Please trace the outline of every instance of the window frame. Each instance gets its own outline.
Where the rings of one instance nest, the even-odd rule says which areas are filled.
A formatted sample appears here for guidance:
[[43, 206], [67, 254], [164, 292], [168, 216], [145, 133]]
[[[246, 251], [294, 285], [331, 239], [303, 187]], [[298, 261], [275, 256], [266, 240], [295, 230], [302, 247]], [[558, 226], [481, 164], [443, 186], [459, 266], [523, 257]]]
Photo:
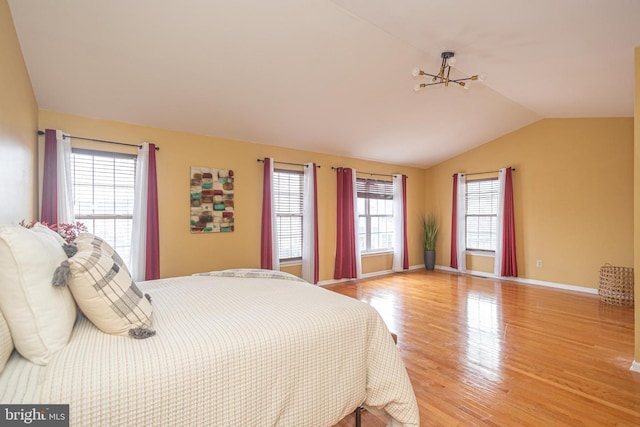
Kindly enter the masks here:
[[[274, 168], [273, 184], [274, 202], [274, 214], [278, 225], [276, 238], [278, 243], [278, 258], [281, 263], [296, 263], [302, 261], [302, 251], [304, 227], [304, 172], [297, 170], [281, 168]], [[300, 190], [299, 195], [299, 212], [294, 213], [290, 212], [278, 212], [279, 204], [277, 200], [278, 194], [278, 188], [276, 181], [281, 179], [275, 175], [288, 175], [299, 176], [299, 186]], [[299, 243], [300, 256], [286, 257], [281, 257], [282, 249], [281, 241], [284, 237], [281, 232], [281, 230], [279, 218], [300, 218]], [[297, 240], [298, 235], [290, 232], [288, 240], [291, 241]], [[289, 193], [293, 194], [292, 188], [289, 186]], [[289, 201], [297, 202], [289, 197]], [[293, 248], [295, 246], [289, 245]]]
[[[499, 181], [497, 177], [494, 178], [484, 178], [465, 181], [465, 250], [479, 255], [492, 256], [495, 254], [495, 249], [497, 242], [497, 230], [499, 194]], [[469, 247], [469, 224], [468, 220], [470, 217], [477, 218], [494, 218], [493, 224], [495, 227], [490, 226], [489, 233], [490, 233], [489, 244], [493, 243], [493, 249]], [[480, 196], [488, 194], [491, 199], [490, 201], [492, 209], [495, 207], [495, 213], [469, 213], [469, 184], [479, 184], [484, 182], [491, 182], [491, 187], [490, 191], [478, 192], [473, 194], [479, 194]], [[479, 226], [476, 234], [480, 235]]]
[[[393, 185], [392, 181], [381, 180], [368, 178], [356, 178], [356, 196], [357, 200], [364, 200], [365, 212], [360, 212], [360, 207], [358, 210], [358, 222], [357, 226], [358, 232], [358, 244], [360, 244], [360, 219], [365, 218], [365, 248], [360, 250], [362, 255], [390, 252], [394, 250], [393, 245], [394, 239], [393, 220]], [[388, 218], [391, 222], [391, 232], [378, 232], [379, 235], [386, 234], [391, 234], [391, 246], [383, 248], [379, 247], [375, 248], [371, 248], [372, 236], [372, 218]], [[371, 200], [388, 200], [391, 204], [391, 214], [371, 214]], [[383, 191], [371, 191], [370, 184], [372, 184], [383, 187]]]

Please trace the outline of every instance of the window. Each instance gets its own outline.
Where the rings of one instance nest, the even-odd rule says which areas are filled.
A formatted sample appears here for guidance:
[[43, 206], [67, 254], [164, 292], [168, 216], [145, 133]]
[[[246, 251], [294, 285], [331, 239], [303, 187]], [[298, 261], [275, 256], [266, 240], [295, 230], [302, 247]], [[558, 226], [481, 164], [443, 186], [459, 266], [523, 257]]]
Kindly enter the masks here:
[[274, 170], [274, 183], [273, 181], [275, 211], [277, 226], [277, 241], [280, 261], [302, 260], [303, 207], [303, 188], [304, 176], [302, 171], [298, 171], [279, 169]]
[[467, 181], [466, 186], [466, 249], [484, 251], [495, 251], [496, 245], [497, 219], [499, 191], [499, 183], [498, 179], [488, 179], [484, 180], [479, 180]]
[[134, 196], [134, 184], [135, 178], [136, 156], [132, 155], [87, 150], [73, 149], [71, 157], [71, 174], [75, 216], [77, 220], [85, 224], [90, 232], [101, 237], [111, 244], [118, 254], [127, 262], [130, 258], [130, 252]]
[[389, 250], [393, 250], [393, 189], [392, 182], [377, 180], [356, 178], [356, 184], [358, 211], [359, 218], [358, 225], [358, 231], [360, 248], [362, 253]]

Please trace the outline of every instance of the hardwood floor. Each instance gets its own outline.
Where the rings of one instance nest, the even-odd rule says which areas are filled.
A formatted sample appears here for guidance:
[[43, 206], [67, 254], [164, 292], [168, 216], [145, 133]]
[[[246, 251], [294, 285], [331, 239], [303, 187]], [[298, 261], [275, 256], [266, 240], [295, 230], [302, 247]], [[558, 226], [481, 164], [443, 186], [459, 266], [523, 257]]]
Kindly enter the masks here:
[[[629, 370], [634, 357], [634, 309], [605, 305], [594, 295], [436, 271], [416, 270], [410, 272], [328, 286], [326, 288], [358, 299], [376, 308], [392, 331], [398, 334], [398, 347], [404, 359], [418, 401], [422, 426], [640, 426], [640, 374]], [[385, 427], [386, 421], [366, 412], [362, 416], [362, 427]], [[355, 418], [349, 415], [338, 426], [355, 426]]]

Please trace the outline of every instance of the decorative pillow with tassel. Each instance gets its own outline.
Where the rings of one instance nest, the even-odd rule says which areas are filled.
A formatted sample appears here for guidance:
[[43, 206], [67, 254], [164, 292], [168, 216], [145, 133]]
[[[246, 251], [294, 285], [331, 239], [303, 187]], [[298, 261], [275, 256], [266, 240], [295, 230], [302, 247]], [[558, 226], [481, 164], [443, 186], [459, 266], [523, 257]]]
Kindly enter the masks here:
[[143, 294], [134, 282], [126, 269], [121, 263], [120, 257], [116, 254], [103, 251], [98, 247], [91, 246], [84, 248], [80, 247], [77, 253], [60, 265], [54, 276], [54, 286], [64, 286], [65, 281], [70, 290], [76, 302], [86, 317], [97, 327], [105, 333], [119, 335], [127, 335], [135, 339], [147, 338], [156, 334], [151, 328], [152, 308], [149, 297]]
[[90, 233], [80, 233], [75, 239], [74, 243], [79, 250], [90, 250], [94, 248], [107, 254], [112, 255], [116, 262], [129, 274], [130, 273], [125, 263], [110, 244], [100, 237]]

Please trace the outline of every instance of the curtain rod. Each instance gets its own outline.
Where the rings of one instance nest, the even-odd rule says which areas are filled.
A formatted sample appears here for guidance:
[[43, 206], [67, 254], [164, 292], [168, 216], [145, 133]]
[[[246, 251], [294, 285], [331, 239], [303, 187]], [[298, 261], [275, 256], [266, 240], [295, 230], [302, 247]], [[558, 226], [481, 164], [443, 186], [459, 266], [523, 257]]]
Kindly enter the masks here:
[[[91, 138], [82, 137], [67, 135], [63, 134], [63, 138], [66, 138], [84, 140], [97, 142], [128, 146], [141, 148], [143, 146], [140, 144], [133, 144], [103, 140]], [[44, 131], [40, 130], [38, 130], [37, 134], [40, 135], [44, 135], [45, 133]], [[160, 149], [157, 145], [155, 148], [156, 152]]]
[[[367, 175], [376, 176], [392, 177], [395, 175], [393, 174], [384, 174], [368, 172], [360, 171], [356, 170], [356, 173], [367, 174]], [[332, 170], [337, 170], [338, 168], [332, 166]], [[408, 180], [408, 177], [407, 178]]]
[[[290, 165], [296, 166], [307, 167], [307, 165], [305, 164], [294, 163], [278, 161], [274, 161], [274, 163]], [[257, 158], [257, 162], [264, 162], [264, 159]], [[320, 165], [316, 165], [317, 168], [321, 168], [321, 166]]]
[[[495, 171], [476, 172], [472, 173], [465, 173], [461, 172], [460, 174], [467, 176], [468, 175], [475, 175], [493, 173], [499, 173], [500, 171], [501, 170], [497, 170]], [[514, 173], [516, 170], [515, 168], [511, 168], [511, 169]]]

